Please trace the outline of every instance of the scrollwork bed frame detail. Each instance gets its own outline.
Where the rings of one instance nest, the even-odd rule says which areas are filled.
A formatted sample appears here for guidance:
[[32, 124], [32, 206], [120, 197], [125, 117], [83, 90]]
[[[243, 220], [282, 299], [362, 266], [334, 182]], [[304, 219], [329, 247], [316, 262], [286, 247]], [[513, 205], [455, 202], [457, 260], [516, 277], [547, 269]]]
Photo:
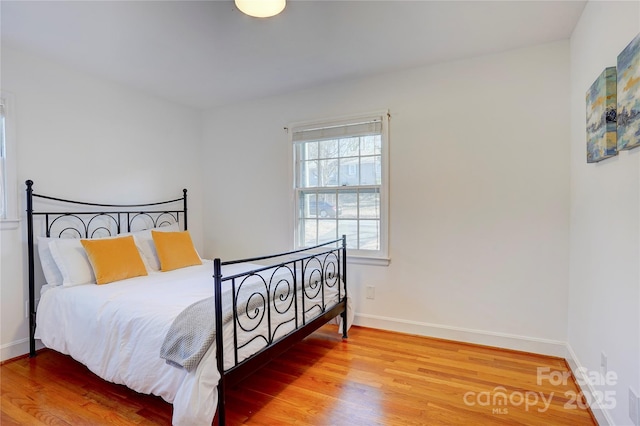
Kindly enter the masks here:
[[[35, 295], [34, 217], [43, 217], [45, 224], [45, 237], [51, 237], [52, 232], [60, 221], [68, 219], [76, 224], [68, 226], [63, 226], [56, 236], [70, 235], [74, 238], [94, 238], [99, 234], [114, 235], [124, 232], [131, 232], [134, 224], [142, 217], [148, 219], [154, 228], [165, 224], [180, 223], [182, 217], [185, 231], [187, 227], [187, 189], [183, 189], [183, 197], [175, 199], [153, 203], [133, 204], [104, 204], [70, 200], [33, 193], [33, 180], [26, 180], [28, 264], [29, 290], [29, 320], [30, 342], [30, 357], [36, 356], [35, 341], [36, 316]], [[83, 211], [34, 211], [34, 199], [40, 199], [54, 201], [70, 207], [86, 206], [93, 210]], [[101, 219], [113, 225], [112, 229], [98, 224]], [[165, 209], [161, 207], [175, 205], [182, 202], [182, 208]]]

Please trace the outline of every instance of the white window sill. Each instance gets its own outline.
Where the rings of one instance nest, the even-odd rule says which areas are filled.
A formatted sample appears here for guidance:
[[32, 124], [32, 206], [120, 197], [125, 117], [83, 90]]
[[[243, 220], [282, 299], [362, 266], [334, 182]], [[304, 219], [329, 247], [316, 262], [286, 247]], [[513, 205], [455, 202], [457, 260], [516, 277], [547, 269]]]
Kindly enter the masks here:
[[349, 255], [348, 253], [347, 258], [347, 262], [350, 264], [366, 265], [379, 266], [388, 266], [390, 263], [390, 258], [371, 257], [354, 255]]
[[20, 223], [20, 219], [1, 219], [0, 222], [0, 230], [11, 230], [16, 229], [18, 228]]

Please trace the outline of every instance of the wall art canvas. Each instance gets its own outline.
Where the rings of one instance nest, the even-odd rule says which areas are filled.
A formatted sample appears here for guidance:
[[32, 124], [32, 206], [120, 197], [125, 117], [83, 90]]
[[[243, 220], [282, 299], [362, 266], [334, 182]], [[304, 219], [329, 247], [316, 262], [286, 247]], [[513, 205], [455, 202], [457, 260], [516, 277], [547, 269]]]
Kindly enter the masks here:
[[640, 146], [640, 34], [638, 34], [624, 50], [617, 56], [617, 149], [622, 150], [634, 148]]
[[617, 155], [616, 105], [616, 77], [617, 79], [616, 67], [610, 67], [605, 69], [592, 85], [586, 94], [587, 144], [587, 163], [594, 163], [610, 157]]

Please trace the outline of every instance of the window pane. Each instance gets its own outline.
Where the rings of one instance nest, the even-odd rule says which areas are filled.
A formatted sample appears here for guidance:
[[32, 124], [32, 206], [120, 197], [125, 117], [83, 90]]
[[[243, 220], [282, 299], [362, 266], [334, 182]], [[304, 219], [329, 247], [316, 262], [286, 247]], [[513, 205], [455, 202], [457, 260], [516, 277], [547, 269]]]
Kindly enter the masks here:
[[338, 227], [338, 236], [347, 235], [347, 248], [354, 249], [358, 249], [358, 225], [357, 220], [339, 220]]
[[310, 160], [318, 158], [318, 142], [309, 142], [301, 144], [301, 160]]
[[380, 203], [379, 190], [375, 189], [376, 190], [361, 190], [359, 197], [359, 217], [366, 219], [380, 219]]
[[337, 239], [337, 225], [335, 219], [318, 219], [318, 244], [324, 243], [332, 240]]
[[319, 158], [337, 158], [339, 153], [338, 142], [337, 140], [325, 140], [319, 142]]
[[309, 220], [301, 219], [301, 229], [304, 229], [303, 242], [304, 246], [313, 246], [317, 244], [317, 228], [315, 220]]
[[331, 159], [327, 160], [319, 160], [320, 166], [319, 179], [318, 186], [337, 186], [339, 177], [339, 159]]
[[304, 218], [314, 218], [318, 217], [323, 218], [335, 218], [337, 214], [336, 209], [336, 196], [335, 192], [323, 192], [312, 191], [308, 192], [300, 192], [299, 201], [299, 217]]
[[338, 195], [338, 217], [343, 218], [358, 218], [357, 202], [358, 200], [357, 193], [353, 192], [349, 192], [345, 193], [341, 192]]
[[361, 150], [360, 155], [381, 155], [381, 135], [373, 135], [371, 136], [365, 136], [361, 138]]
[[314, 187], [318, 186], [318, 161], [302, 161], [300, 168], [300, 187]]
[[368, 157], [361, 157], [360, 162], [360, 183], [363, 185], [381, 185], [381, 156], [370, 156]]
[[359, 222], [360, 230], [359, 234], [360, 240], [359, 249], [372, 250], [380, 250], [380, 222], [377, 220], [361, 220]]
[[321, 218], [335, 218], [337, 214], [336, 209], [336, 196], [335, 192], [328, 193], [324, 192], [320, 192], [318, 195], [316, 210], [317, 208], [317, 216]]
[[352, 157], [350, 158], [340, 159], [340, 181], [342, 186], [351, 186], [359, 184], [359, 157]]
[[339, 139], [339, 157], [351, 157], [359, 155], [359, 143], [360, 139], [358, 136], [353, 138]]
[[306, 218], [315, 217], [317, 213], [316, 207], [316, 203], [317, 195], [314, 193], [301, 193], [299, 200], [300, 203], [299, 208], [300, 214], [299, 212], [301, 218]]

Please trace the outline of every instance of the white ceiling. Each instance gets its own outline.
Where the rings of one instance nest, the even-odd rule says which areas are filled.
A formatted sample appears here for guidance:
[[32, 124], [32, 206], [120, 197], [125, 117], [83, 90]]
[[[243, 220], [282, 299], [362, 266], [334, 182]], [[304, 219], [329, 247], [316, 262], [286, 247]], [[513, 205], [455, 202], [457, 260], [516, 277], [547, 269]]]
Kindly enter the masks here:
[[191, 107], [208, 108], [252, 98], [267, 96], [339, 80], [480, 55], [569, 38], [585, 5], [585, 1], [364, 1], [290, 0], [283, 14], [267, 19], [250, 18], [237, 10], [232, 1], [2, 1], [0, 3], [2, 44], [34, 53], [75, 68]]

